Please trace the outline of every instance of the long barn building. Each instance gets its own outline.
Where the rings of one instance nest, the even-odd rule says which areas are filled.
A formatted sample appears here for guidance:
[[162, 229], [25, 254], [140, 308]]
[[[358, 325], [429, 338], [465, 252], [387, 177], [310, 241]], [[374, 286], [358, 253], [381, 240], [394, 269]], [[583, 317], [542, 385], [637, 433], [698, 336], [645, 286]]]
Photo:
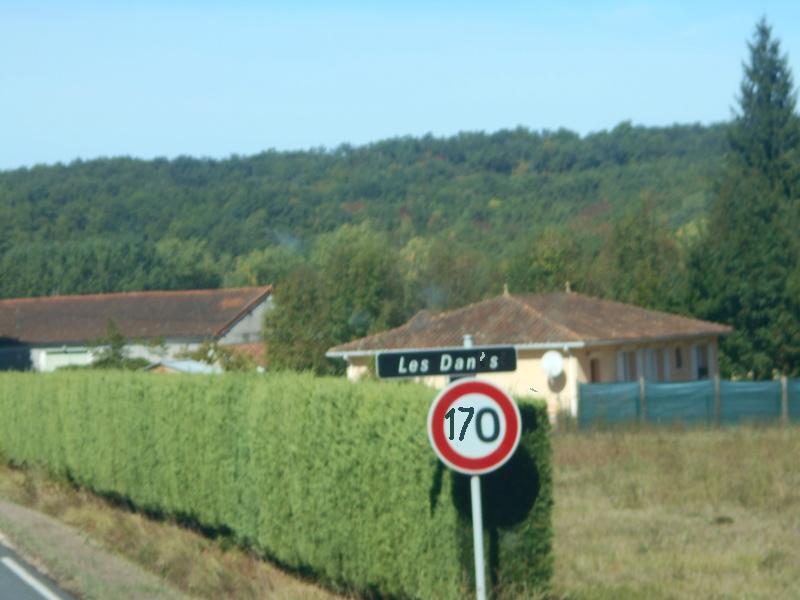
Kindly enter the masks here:
[[106, 336], [111, 321], [127, 340], [126, 353], [130, 358], [144, 358], [156, 363], [196, 349], [201, 343], [210, 342], [236, 347], [251, 354], [261, 351], [261, 330], [264, 313], [271, 306], [272, 286], [182, 291], [157, 291], [27, 298], [0, 300], [0, 370], [16, 369], [48, 372], [65, 366], [91, 364], [98, 352], [96, 342]]

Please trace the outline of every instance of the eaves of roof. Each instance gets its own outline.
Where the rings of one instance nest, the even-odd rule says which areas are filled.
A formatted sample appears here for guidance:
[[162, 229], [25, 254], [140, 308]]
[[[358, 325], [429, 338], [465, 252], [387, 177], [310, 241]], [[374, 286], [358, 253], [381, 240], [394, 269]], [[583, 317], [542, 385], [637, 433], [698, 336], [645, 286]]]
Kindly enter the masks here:
[[[526, 343], [506, 344], [518, 350], [564, 350], [587, 349], [610, 346], [625, 346], [674, 342], [728, 335], [731, 332], [710, 332], [702, 333], [680, 334], [668, 336], [642, 337], [636, 338], [623, 338], [603, 340], [571, 341], [561, 341], [541, 343]], [[451, 346], [449, 347], [422, 347], [416, 348], [363, 350], [343, 351], [327, 351], [325, 356], [331, 358], [341, 358], [371, 356], [384, 352], [413, 351], [435, 351], [463, 350], [464, 346]], [[478, 348], [489, 348], [493, 346], [474, 346]]]

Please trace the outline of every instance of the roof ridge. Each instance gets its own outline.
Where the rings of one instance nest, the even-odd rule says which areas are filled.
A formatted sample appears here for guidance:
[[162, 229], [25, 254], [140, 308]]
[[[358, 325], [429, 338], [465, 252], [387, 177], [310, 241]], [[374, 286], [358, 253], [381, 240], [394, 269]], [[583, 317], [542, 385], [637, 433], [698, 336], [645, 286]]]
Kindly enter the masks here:
[[[506, 298], [512, 299], [526, 310], [532, 313], [539, 318], [564, 331], [576, 338], [581, 339], [580, 335], [572, 329], [546, 316], [539, 310], [529, 305], [514, 294], [509, 294]], [[536, 296], [541, 294], [528, 294]]]
[[447, 311], [443, 311], [433, 312], [428, 309], [423, 308], [416, 312], [409, 320], [410, 321], [417, 317], [419, 315], [424, 312], [428, 314], [430, 319], [437, 319], [445, 315], [446, 315]]
[[0, 299], [0, 303], [5, 302], [23, 302], [46, 301], [56, 301], [74, 299], [103, 299], [111, 297], [122, 297], [143, 296], [194, 295], [204, 293], [215, 293], [245, 290], [261, 290], [259, 297], [264, 294], [272, 291], [272, 285], [269, 284], [261, 286], [247, 286], [227, 288], [209, 288], [185, 290], [138, 290], [126, 292], [115, 292], [84, 294], [62, 294], [50, 296], [41, 296], [14, 298], [8, 298]]
[[[580, 296], [587, 299], [623, 307], [628, 310], [632, 309], [649, 313], [655, 313], [662, 316], [670, 318], [677, 318], [692, 321], [705, 323], [718, 326], [722, 325], [727, 327], [727, 325], [675, 312], [670, 312], [660, 309], [650, 308], [613, 299], [590, 296], [572, 291], [570, 294]], [[556, 294], [563, 294], [563, 292], [559, 292]]]
[[[443, 310], [433, 315], [434, 319], [453, 316], [453, 315], [458, 314], [482, 304], [503, 299], [510, 296], [498, 295], [500, 296], [494, 296], [475, 301], [466, 305], [449, 310]], [[407, 323], [402, 326], [405, 326]]]
[[418, 315], [423, 312], [428, 312], [431, 319], [440, 319], [446, 316], [450, 316], [482, 303], [498, 299], [500, 297], [495, 297], [487, 298], [473, 302], [469, 304], [449, 310], [441, 310], [435, 313], [433, 313], [428, 309], [423, 308], [418, 311], [405, 323], [394, 328], [383, 332], [377, 332], [380, 333], [385, 333], [394, 329], [399, 329], [407, 325]]
[[[437, 313], [431, 313], [426, 309], [421, 309], [405, 322], [398, 326], [356, 339], [365, 339], [384, 335], [389, 333], [408, 328], [412, 325], [415, 318], [422, 312], [428, 312], [430, 316], [431, 320], [437, 319], [442, 316], [446, 315], [448, 311], [441, 311]], [[336, 346], [348, 344], [357, 340], [350, 340]]]
[[410, 318], [402, 324], [392, 328], [359, 338], [338, 344], [330, 349], [332, 350], [350, 344], [354, 342], [377, 338], [400, 331], [405, 331], [409, 329], [418, 315], [423, 312], [428, 312], [431, 321], [438, 320], [442, 318], [451, 316], [475, 305], [497, 299], [497, 297], [493, 297], [473, 302], [464, 306], [449, 310], [442, 310], [436, 313], [432, 313], [427, 309], [423, 308], [418, 311]]

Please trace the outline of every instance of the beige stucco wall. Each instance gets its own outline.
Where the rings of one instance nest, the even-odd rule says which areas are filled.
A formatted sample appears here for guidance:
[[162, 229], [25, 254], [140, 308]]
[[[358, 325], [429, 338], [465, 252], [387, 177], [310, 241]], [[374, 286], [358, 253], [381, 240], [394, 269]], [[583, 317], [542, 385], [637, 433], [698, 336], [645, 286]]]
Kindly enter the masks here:
[[[670, 380], [675, 382], [690, 381], [693, 377], [691, 372], [692, 360], [691, 356], [692, 350], [692, 345], [688, 343], [674, 344], [670, 349]], [[682, 365], [679, 369], [676, 362], [677, 358], [677, 350], [680, 350], [682, 358]]]
[[600, 346], [577, 350], [574, 352], [578, 362], [578, 383], [588, 383], [591, 377], [590, 362], [594, 359], [599, 360], [600, 372], [600, 379], [599, 383], [607, 383], [616, 382], [617, 378], [616, 366], [618, 346]]
[[[690, 381], [696, 379], [694, 356], [694, 347], [700, 345], [708, 345], [708, 376], [712, 377], [719, 372], [718, 365], [718, 344], [716, 338], [698, 338], [686, 340], [666, 342], [623, 344], [591, 347], [575, 352], [580, 361], [580, 383], [588, 383], [590, 379], [590, 360], [596, 358], [600, 360], [600, 383], [618, 382], [617, 363], [617, 353], [621, 351], [633, 351], [662, 350], [667, 356], [667, 365], [661, 364], [659, 369], [667, 375], [663, 380], [669, 382], [677, 382]], [[676, 362], [676, 352], [679, 348], [682, 358], [682, 366], [678, 368]], [[644, 355], [637, 366], [643, 366]], [[644, 375], [641, 371], [636, 373], [637, 378]]]
[[366, 375], [368, 371], [367, 365], [375, 360], [373, 356], [357, 356], [347, 358], [347, 366], [346, 375], [348, 380], [353, 381], [357, 381]]
[[[591, 375], [590, 362], [593, 358], [599, 360], [600, 383], [610, 383], [618, 381], [617, 366], [617, 352], [622, 351], [640, 351], [661, 349], [669, 355], [669, 381], [685, 381], [693, 379], [693, 346], [699, 344], [709, 344], [709, 377], [718, 373], [717, 350], [717, 339], [700, 338], [691, 340], [675, 342], [606, 345], [573, 349], [564, 349], [560, 351], [564, 360], [564, 374], [555, 380], [549, 380], [540, 366], [545, 350], [535, 350], [517, 349], [517, 368], [515, 372], [484, 373], [479, 376], [495, 383], [516, 396], [546, 399], [551, 420], [561, 411], [576, 416], [578, 407], [578, 383], [589, 383]], [[348, 357], [347, 378], [354, 381], [366, 375], [369, 363], [374, 365], [374, 356]], [[445, 387], [449, 381], [448, 376], [433, 376], [413, 379], [437, 389]], [[680, 369], [675, 367], [675, 348], [681, 348], [683, 364]]]

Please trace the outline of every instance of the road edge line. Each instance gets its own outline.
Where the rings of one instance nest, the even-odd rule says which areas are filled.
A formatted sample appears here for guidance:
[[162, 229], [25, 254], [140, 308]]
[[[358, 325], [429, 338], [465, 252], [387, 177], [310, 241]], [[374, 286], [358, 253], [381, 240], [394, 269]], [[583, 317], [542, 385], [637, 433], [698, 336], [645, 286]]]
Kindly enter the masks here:
[[15, 560], [11, 557], [7, 556], [0, 558], [0, 561], [29, 586], [47, 600], [61, 600], [61, 598], [49, 590], [45, 585], [40, 582]]

